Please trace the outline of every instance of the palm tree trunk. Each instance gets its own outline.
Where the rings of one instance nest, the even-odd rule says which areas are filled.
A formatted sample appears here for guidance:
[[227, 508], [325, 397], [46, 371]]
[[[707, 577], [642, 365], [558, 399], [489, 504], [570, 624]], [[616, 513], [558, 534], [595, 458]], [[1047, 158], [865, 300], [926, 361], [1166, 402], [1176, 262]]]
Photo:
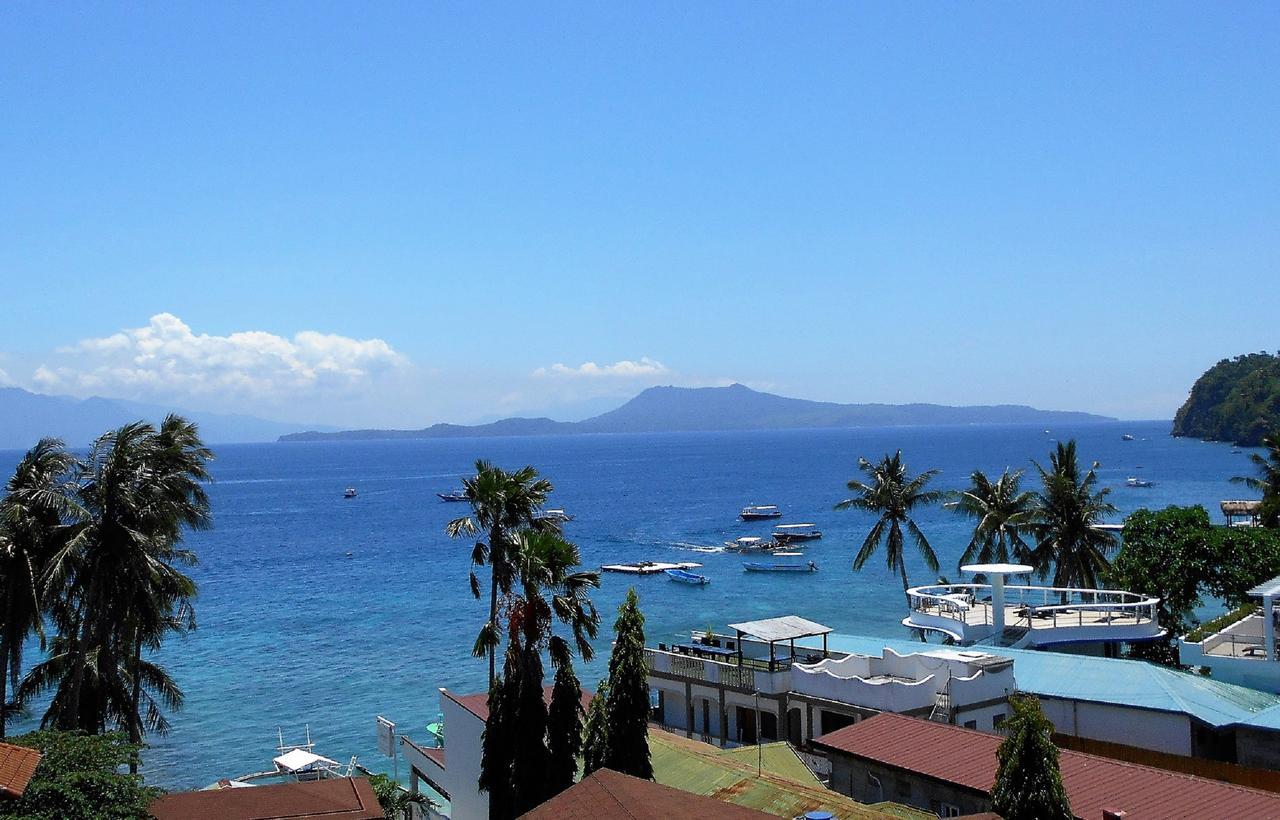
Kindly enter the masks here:
[[[140, 629], [135, 629], [132, 664], [132, 690], [128, 717], [130, 722], [129, 731], [131, 744], [140, 745], [142, 740], [141, 733], [141, 719], [139, 711], [141, 682], [140, 673], [140, 660], [141, 648]], [[137, 758], [133, 758], [129, 765], [130, 775], [136, 775], [138, 768]]]
[[[491, 592], [489, 624], [492, 635], [496, 638], [497, 632], [497, 612], [498, 608], [497, 581], [498, 568], [497, 561], [505, 559], [505, 556], [500, 556], [498, 550], [498, 542], [501, 537], [500, 529], [493, 527], [490, 533], [489, 553], [491, 570]], [[495, 660], [496, 644], [489, 647], [489, 690], [492, 691], [496, 676], [495, 671]]]

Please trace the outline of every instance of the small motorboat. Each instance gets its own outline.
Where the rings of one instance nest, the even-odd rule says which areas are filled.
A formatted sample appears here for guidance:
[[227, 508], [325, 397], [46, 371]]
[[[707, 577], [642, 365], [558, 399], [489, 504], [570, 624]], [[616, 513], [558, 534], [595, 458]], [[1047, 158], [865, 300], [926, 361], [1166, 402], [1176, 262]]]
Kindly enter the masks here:
[[349, 487], [344, 490], [343, 497], [349, 499], [357, 497], [357, 490], [353, 487]]
[[774, 541], [755, 536], [745, 536], [737, 538], [733, 541], [725, 542], [724, 547], [726, 550], [742, 552], [761, 551], [766, 551], [776, 546]]
[[822, 534], [813, 523], [797, 523], [776, 525], [771, 537], [782, 544], [820, 539]]
[[671, 580], [692, 585], [704, 585], [709, 583], [710, 579], [703, 575], [695, 573], [682, 569], [669, 569], [664, 572]]
[[536, 518], [543, 520], [552, 521], [559, 523], [568, 522], [573, 520], [575, 517], [567, 513], [562, 509], [547, 509], [538, 514]]
[[1121, 441], [1134, 441], [1135, 439], [1133, 435], [1126, 433], [1121, 435]]
[[747, 521], [770, 520], [780, 518], [782, 514], [781, 510], [775, 505], [751, 505], [743, 508], [738, 515], [742, 520]]
[[1136, 477], [1127, 477], [1125, 484], [1126, 486], [1132, 488], [1149, 488], [1154, 486], [1154, 482]]
[[817, 571], [818, 567], [812, 560], [806, 564], [762, 562], [743, 562], [744, 570], [750, 572], [810, 572]]
[[460, 502], [465, 502], [468, 500], [464, 491], [458, 490], [447, 493], [437, 493], [438, 498], [445, 502], [455, 503]]

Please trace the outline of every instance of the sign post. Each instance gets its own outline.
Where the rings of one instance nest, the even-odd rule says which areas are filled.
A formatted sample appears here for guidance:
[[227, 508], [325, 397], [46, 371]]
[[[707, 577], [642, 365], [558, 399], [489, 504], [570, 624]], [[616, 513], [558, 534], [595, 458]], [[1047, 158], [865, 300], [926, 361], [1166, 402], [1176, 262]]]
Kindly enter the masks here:
[[396, 724], [379, 715], [376, 722], [377, 739], [379, 752], [393, 759], [394, 780], [398, 783], [398, 751], [396, 747], [396, 736], [395, 732]]

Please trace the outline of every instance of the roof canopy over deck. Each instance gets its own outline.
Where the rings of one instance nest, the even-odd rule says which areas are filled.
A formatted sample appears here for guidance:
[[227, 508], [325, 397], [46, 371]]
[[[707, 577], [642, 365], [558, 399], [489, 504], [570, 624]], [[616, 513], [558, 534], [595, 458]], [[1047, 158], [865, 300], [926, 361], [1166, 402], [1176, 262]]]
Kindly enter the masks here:
[[793, 615], [728, 625], [737, 632], [739, 650], [741, 654], [741, 641], [743, 637], [753, 638], [769, 644], [771, 666], [776, 658], [775, 647], [776, 643], [785, 641], [789, 643], [792, 657], [795, 657], [795, 640], [807, 637], [821, 636], [823, 640], [823, 657], [828, 656], [827, 637], [833, 628]]

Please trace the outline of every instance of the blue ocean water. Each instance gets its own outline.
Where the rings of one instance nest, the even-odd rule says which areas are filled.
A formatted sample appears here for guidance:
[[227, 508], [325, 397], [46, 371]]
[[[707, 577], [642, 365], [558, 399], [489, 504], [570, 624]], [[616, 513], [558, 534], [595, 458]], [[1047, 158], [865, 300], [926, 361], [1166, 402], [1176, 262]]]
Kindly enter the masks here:
[[[1217, 501], [1247, 492], [1228, 479], [1251, 470], [1245, 456], [1229, 446], [1168, 437], [1169, 422], [1125, 422], [1062, 428], [994, 426], [218, 446], [211, 492], [216, 527], [187, 539], [200, 556], [197, 632], [170, 641], [158, 657], [187, 693], [169, 736], [151, 739], [144, 771], [150, 781], [169, 788], [198, 787], [223, 777], [269, 768], [279, 726], [291, 743], [309, 726], [319, 752], [344, 761], [353, 754], [374, 770], [391, 768], [376, 752], [375, 715], [384, 715], [419, 736], [437, 712], [439, 686], [465, 692], [483, 690], [488, 667], [468, 653], [487, 606], [471, 598], [467, 585], [469, 544], [446, 538], [443, 526], [467, 507], [439, 502], [434, 493], [455, 488], [477, 457], [511, 468], [532, 463], [556, 484], [554, 504], [577, 516], [566, 528], [589, 566], [633, 560], [696, 560], [713, 580], [704, 588], [672, 583], [661, 575], [638, 579], [606, 573], [594, 598], [604, 617], [597, 660], [578, 671], [591, 687], [603, 675], [615, 609], [631, 583], [638, 588], [651, 642], [710, 625], [787, 613], [801, 614], [847, 632], [903, 637], [901, 585], [878, 558], [857, 574], [849, 566], [870, 522], [866, 514], [833, 511], [861, 455], [873, 459], [900, 447], [912, 471], [939, 468], [938, 488], [960, 488], [973, 469], [1028, 468], [1027, 484], [1034, 486], [1033, 458], [1045, 463], [1055, 439], [1075, 437], [1083, 460], [1100, 460], [1100, 475], [1122, 514], [1144, 506], [1204, 503], [1218, 519]], [[739, 554], [696, 554], [680, 544], [714, 546], [741, 535], [768, 535], [769, 523], [745, 524], [735, 514], [748, 503], [778, 503], [790, 522], [814, 521], [826, 535], [806, 548], [820, 572], [785, 576], [743, 573]], [[952, 580], [971, 525], [947, 510], [923, 510], [918, 519]], [[1156, 482], [1149, 490], [1123, 487], [1130, 474]], [[909, 569], [914, 584], [934, 579], [915, 561]], [[7, 475], [18, 453], [0, 453], [0, 470]], [[357, 499], [341, 498], [346, 486], [358, 487]]]

